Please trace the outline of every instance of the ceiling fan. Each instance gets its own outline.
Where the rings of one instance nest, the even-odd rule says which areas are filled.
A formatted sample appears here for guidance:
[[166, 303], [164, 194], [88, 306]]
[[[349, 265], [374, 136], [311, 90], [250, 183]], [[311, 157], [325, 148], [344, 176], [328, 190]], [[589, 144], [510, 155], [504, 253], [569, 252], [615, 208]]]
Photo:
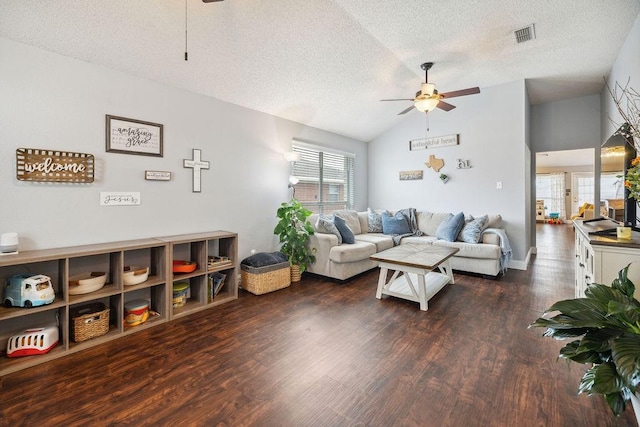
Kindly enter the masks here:
[[457, 107], [442, 100], [444, 99], [480, 93], [479, 87], [470, 88], [443, 93], [438, 93], [434, 84], [428, 82], [428, 72], [434, 64], [433, 62], [422, 63], [421, 67], [425, 72], [425, 81], [421, 86], [421, 90], [416, 93], [415, 98], [405, 99], [383, 99], [379, 101], [413, 101], [413, 105], [400, 112], [398, 115], [403, 115], [415, 108], [420, 111], [427, 113], [437, 107], [445, 111], [449, 111]]

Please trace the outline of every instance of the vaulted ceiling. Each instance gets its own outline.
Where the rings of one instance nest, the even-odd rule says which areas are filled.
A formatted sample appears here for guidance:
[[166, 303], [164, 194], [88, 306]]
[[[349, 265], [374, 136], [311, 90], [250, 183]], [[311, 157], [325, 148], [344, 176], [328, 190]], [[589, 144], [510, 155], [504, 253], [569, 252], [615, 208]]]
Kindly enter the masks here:
[[[533, 104], [598, 93], [640, 9], [640, 0], [514, 0], [510, 1], [492, 0], [377, 0], [229, 0], [206, 4], [199, 0], [117, 0], [101, 1], [75, 0], [3, 0], [0, 4], [0, 37], [6, 38], [267, 113], [367, 142], [402, 120], [397, 114], [411, 103], [378, 101], [383, 98], [411, 98], [425, 78], [419, 64], [429, 61], [436, 62], [428, 77], [442, 93], [472, 86], [486, 87], [524, 79]], [[535, 23], [535, 39], [518, 45], [514, 31]], [[448, 114], [438, 110], [429, 114]]]

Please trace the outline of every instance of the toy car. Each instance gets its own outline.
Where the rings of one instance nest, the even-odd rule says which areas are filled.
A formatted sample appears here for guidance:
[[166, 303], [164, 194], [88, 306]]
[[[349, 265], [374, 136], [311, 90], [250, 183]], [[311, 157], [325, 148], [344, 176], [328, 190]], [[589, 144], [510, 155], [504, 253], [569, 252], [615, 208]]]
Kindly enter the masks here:
[[53, 302], [55, 298], [55, 292], [51, 283], [50, 277], [43, 275], [34, 275], [22, 273], [14, 275], [7, 279], [4, 289], [3, 301], [6, 307], [10, 307], [14, 306], [21, 307], [29, 307], [45, 305]]

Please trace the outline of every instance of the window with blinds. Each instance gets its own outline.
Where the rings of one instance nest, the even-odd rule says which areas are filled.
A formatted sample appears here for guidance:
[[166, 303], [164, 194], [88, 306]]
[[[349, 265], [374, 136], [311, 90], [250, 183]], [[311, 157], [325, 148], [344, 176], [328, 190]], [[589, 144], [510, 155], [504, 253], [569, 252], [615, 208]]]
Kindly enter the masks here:
[[325, 150], [319, 147], [315, 147], [304, 144], [293, 143], [293, 151], [299, 153], [301, 157], [293, 166], [293, 175], [300, 180], [295, 186], [295, 198], [299, 201], [308, 209], [315, 213], [327, 213], [342, 209], [353, 209], [354, 203], [354, 155], [346, 153], [338, 153]]

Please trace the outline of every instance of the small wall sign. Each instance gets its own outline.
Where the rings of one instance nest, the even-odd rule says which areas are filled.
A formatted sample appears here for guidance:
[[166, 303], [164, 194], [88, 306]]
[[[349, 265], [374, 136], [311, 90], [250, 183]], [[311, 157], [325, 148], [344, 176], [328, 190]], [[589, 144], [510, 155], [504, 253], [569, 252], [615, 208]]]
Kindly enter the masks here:
[[17, 179], [23, 181], [52, 182], [89, 183], [94, 182], [94, 156], [90, 154], [60, 151], [56, 150], [24, 148], [18, 148], [16, 151], [17, 171]]
[[100, 192], [100, 206], [119, 206], [136, 205], [140, 205], [140, 192]]
[[423, 171], [421, 170], [415, 170], [411, 171], [400, 171], [399, 174], [399, 178], [401, 181], [408, 180], [422, 180], [423, 178]]
[[457, 159], [457, 168], [460, 169], [467, 169], [471, 168], [470, 162], [469, 160]]
[[171, 179], [171, 172], [167, 171], [156, 171], [146, 170], [145, 173], [145, 179], [147, 180], [166, 181], [170, 181]]
[[451, 146], [458, 145], [459, 141], [458, 134], [449, 135], [422, 139], [410, 140], [410, 151], [423, 150], [429, 148], [435, 148], [447, 146]]

